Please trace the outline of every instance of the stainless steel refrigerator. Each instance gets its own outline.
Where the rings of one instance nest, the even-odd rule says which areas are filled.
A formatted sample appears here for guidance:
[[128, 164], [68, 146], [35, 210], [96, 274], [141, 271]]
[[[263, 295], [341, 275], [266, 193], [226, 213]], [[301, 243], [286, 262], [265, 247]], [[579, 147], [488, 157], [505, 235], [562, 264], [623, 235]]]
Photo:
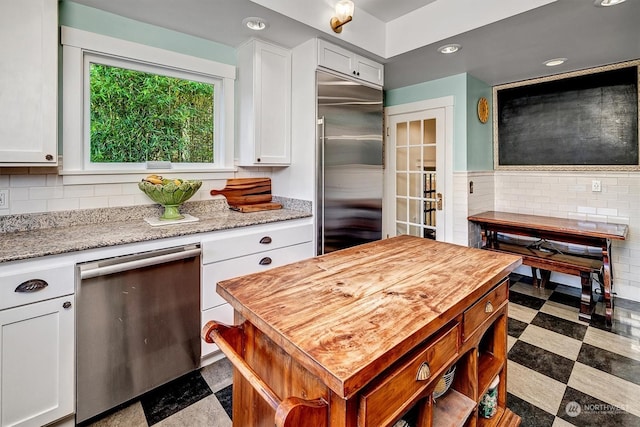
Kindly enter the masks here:
[[317, 71], [317, 100], [318, 122], [316, 213], [317, 223], [317, 251], [318, 255], [372, 241], [382, 238], [383, 157], [383, 98], [381, 89], [371, 87], [327, 72]]

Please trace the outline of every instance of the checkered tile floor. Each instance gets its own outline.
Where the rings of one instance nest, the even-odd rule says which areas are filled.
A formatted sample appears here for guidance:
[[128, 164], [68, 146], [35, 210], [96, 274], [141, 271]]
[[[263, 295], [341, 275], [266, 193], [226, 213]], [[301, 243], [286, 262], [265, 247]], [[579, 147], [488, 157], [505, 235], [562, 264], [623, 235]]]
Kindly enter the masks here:
[[561, 426], [640, 426], [640, 325], [640, 304], [618, 299], [614, 310], [614, 321], [610, 331], [605, 328], [602, 313], [602, 303], [598, 303], [591, 324], [579, 321], [580, 290], [562, 285], [550, 284], [546, 290], [531, 287], [531, 278], [513, 274], [511, 278], [508, 335], [507, 401], [510, 408], [522, 417], [522, 427]]
[[[511, 278], [508, 338], [509, 344], [507, 382], [509, 408], [522, 417], [522, 427], [605, 426], [640, 427], [640, 303], [616, 299], [613, 325], [610, 331], [604, 327], [604, 316], [595, 314], [590, 325], [578, 320], [580, 290], [551, 283], [546, 290], [531, 287], [531, 278], [513, 274]], [[231, 427], [230, 411], [231, 367], [227, 359], [223, 360], [148, 393], [140, 399], [95, 421], [96, 426], [145, 426], [155, 425], [163, 427], [196, 426]], [[603, 310], [599, 302], [596, 312]]]

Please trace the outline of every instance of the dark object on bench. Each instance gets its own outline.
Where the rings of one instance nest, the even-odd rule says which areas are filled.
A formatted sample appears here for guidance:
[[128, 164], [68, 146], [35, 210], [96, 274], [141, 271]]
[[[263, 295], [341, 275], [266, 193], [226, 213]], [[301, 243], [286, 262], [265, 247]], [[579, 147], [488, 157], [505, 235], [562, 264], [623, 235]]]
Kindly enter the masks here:
[[[578, 276], [581, 278], [582, 293], [579, 320], [590, 321], [594, 305], [592, 295], [592, 274], [597, 274], [604, 298], [606, 322], [610, 327], [613, 309], [613, 274], [611, 261], [611, 240], [625, 240], [628, 233], [627, 225], [511, 213], [490, 211], [475, 215], [469, 216], [468, 220], [480, 225], [482, 229], [483, 248], [496, 251], [512, 253], [522, 256], [523, 264], [531, 266], [534, 286], [538, 286], [537, 269], [541, 271], [541, 286], [545, 286], [552, 271]], [[547, 244], [539, 245], [520, 245], [501, 241], [497, 237], [502, 233], [523, 236], [533, 237], [547, 243], [547, 240], [600, 248], [601, 256], [593, 257], [560, 252]]]

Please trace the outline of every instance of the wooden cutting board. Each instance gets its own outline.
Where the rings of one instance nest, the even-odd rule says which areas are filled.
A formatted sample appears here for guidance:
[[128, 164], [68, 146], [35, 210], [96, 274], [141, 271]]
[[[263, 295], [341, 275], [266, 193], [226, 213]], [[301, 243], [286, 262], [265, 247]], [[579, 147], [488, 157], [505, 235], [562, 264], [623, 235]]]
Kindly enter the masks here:
[[210, 195], [223, 195], [230, 206], [247, 205], [262, 203], [271, 202], [272, 198], [271, 189], [271, 178], [238, 178], [234, 179], [228, 179], [225, 187], [221, 190], [211, 190]]
[[282, 204], [272, 202], [271, 185], [271, 178], [237, 178], [235, 179], [228, 179], [225, 187], [221, 190], [211, 190], [210, 195], [223, 195], [226, 199], [231, 209], [241, 212], [251, 212], [275, 209], [282, 209]]
[[270, 202], [268, 203], [262, 203], [245, 205], [231, 206], [230, 207], [232, 210], [245, 213], [248, 212], [254, 212], [268, 210], [281, 209], [282, 205], [280, 203]]

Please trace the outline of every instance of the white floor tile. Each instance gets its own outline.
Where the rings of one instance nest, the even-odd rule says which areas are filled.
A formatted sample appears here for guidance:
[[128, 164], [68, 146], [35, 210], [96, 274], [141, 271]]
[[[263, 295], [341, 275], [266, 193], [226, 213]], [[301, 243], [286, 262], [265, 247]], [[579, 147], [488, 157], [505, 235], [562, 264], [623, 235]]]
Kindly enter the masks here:
[[591, 327], [589, 327], [583, 340], [586, 343], [624, 356], [636, 360], [640, 361], [640, 340], [625, 337]]
[[582, 343], [581, 341], [563, 335], [534, 325], [528, 325], [524, 332], [520, 335], [519, 339], [523, 341], [575, 361], [577, 359]]
[[573, 388], [619, 408], [625, 411], [640, 417], [640, 390], [640, 386], [578, 362], [576, 362], [569, 380], [568, 385]]
[[516, 363], [512, 361], [508, 361], [507, 382], [507, 388], [508, 392], [552, 414], [557, 413], [565, 391], [566, 386], [560, 382]]

